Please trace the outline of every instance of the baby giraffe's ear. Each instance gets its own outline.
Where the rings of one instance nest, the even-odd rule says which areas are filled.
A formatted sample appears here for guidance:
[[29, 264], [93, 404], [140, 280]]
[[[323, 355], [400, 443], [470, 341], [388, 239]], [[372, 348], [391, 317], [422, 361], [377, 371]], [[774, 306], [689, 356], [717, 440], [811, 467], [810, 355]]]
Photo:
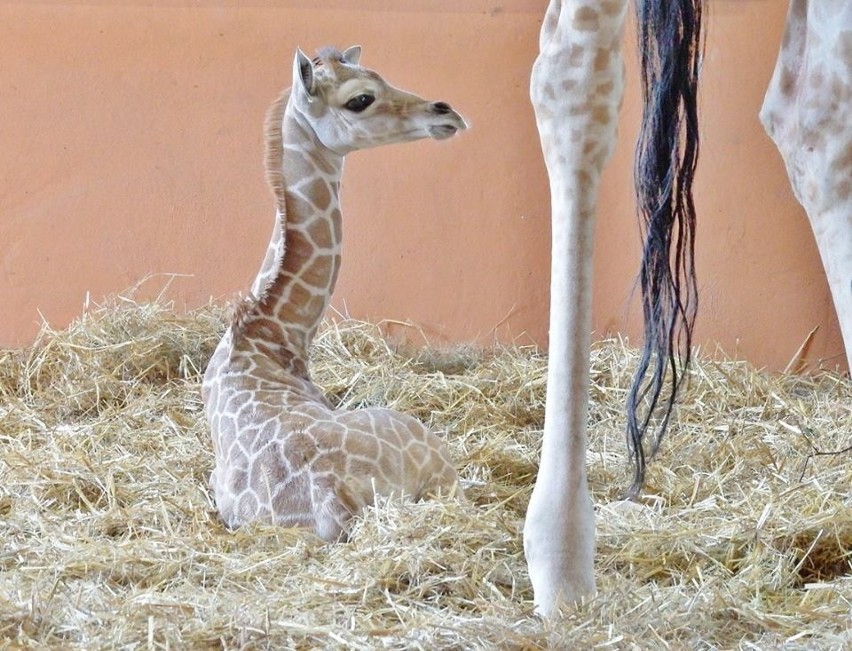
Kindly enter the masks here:
[[342, 57], [345, 62], [354, 65], [358, 65], [360, 60], [362, 49], [360, 45], [356, 45], [346, 49], [342, 54]]
[[311, 60], [299, 49], [297, 49], [293, 66], [293, 88], [300, 87], [311, 98], [314, 94], [314, 69]]

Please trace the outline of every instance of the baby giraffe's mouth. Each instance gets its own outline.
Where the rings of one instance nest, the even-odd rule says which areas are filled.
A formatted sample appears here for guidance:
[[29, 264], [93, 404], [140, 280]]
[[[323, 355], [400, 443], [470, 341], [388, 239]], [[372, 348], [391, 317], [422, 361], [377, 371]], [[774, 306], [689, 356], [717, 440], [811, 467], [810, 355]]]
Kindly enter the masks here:
[[442, 125], [436, 125], [428, 127], [428, 132], [431, 138], [438, 140], [446, 139], [451, 137], [456, 134], [459, 129], [458, 125], [444, 124]]

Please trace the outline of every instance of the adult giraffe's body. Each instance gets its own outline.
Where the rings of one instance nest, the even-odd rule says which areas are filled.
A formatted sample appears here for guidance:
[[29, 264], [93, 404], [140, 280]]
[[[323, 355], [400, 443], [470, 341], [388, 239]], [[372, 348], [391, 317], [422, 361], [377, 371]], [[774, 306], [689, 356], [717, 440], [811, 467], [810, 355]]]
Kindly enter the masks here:
[[[538, 612], [550, 615], [561, 602], [570, 602], [594, 593], [594, 515], [585, 475], [591, 299], [592, 238], [600, 173], [615, 143], [617, 110], [623, 94], [622, 35], [628, 0], [550, 0], [541, 30], [540, 53], [532, 71], [531, 94], [550, 182], [553, 219], [549, 375], [542, 458], [525, 525], [524, 540]], [[654, 449], [665, 427], [679, 381], [677, 356], [687, 364], [697, 295], [692, 260], [694, 225], [691, 185], [697, 154], [696, 90], [701, 46], [702, 0], [636, 0], [645, 107], [637, 161], [637, 196], [646, 234], [641, 275], [646, 340], [643, 357], [628, 402], [628, 434], [637, 469], [633, 490], [641, 486], [644, 470], [643, 434], [658, 401], [662, 400], [662, 423], [649, 448]], [[793, 189], [809, 215], [828, 277], [852, 368], [852, 1], [847, 0], [791, 0], [787, 27], [777, 66], [760, 117], [784, 156]], [[662, 391], [667, 370], [672, 380], [671, 389]], [[651, 404], [638, 416], [646, 396]]]

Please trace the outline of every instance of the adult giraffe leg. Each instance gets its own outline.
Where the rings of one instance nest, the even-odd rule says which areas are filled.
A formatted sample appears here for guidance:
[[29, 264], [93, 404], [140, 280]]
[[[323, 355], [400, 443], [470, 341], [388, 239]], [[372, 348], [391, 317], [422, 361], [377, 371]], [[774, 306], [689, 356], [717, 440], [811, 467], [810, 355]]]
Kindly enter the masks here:
[[777, 64], [760, 113], [762, 124], [782, 155], [795, 196], [806, 210], [824, 266], [841, 329], [849, 367], [852, 371], [852, 126], [852, 4], [847, 0], [791, 0], [785, 33]]
[[624, 88], [621, 46], [627, 0], [551, 0], [542, 26], [539, 55], [533, 67], [530, 91], [550, 183], [552, 219], [552, 257], [548, 383], [541, 460], [524, 527], [524, 546], [534, 592], [537, 613], [551, 615], [560, 602], [569, 603], [594, 593], [594, 512], [587, 484], [585, 468], [591, 320], [592, 264], [595, 210], [601, 171], [615, 144], [616, 120]]

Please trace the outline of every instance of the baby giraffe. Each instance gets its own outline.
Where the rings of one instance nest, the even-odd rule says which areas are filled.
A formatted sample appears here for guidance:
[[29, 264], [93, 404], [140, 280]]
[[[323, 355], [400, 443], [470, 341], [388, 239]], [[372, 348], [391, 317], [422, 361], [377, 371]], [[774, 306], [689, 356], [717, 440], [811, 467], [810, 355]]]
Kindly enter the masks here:
[[210, 479], [218, 511], [228, 526], [234, 527], [256, 520], [309, 528], [328, 542], [345, 538], [349, 519], [378, 495], [407, 495], [414, 499], [455, 489], [457, 474], [442, 441], [414, 418], [381, 407], [347, 411], [334, 409], [310, 379], [307, 352], [332, 295], [341, 262], [341, 217], [339, 194], [344, 155], [357, 149], [426, 138], [445, 139], [466, 127], [463, 118], [444, 102], [430, 102], [391, 86], [376, 73], [360, 66], [360, 46], [341, 51], [326, 48], [313, 61], [297, 50], [294, 62], [292, 86], [270, 107], [265, 126], [266, 174], [277, 204], [274, 232], [264, 262], [248, 296], [239, 305], [206, 370], [202, 392], [215, 452], [215, 466]]

